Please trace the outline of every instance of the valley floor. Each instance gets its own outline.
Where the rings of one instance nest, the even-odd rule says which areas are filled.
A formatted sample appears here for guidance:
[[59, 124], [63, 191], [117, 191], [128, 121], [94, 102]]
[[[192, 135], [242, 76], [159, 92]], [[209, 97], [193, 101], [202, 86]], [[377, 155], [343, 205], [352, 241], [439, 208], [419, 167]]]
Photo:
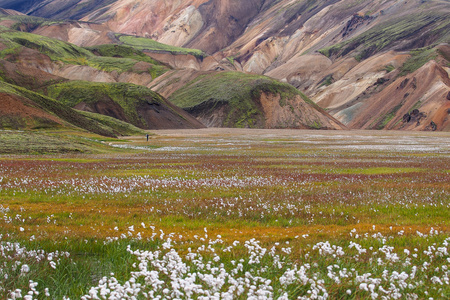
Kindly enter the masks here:
[[450, 295], [450, 134], [441, 132], [267, 130], [225, 129], [211, 128], [196, 130], [171, 130], [149, 131], [148, 142], [146, 135], [101, 141], [103, 152], [91, 154], [0, 155], [0, 298], [19, 299], [53, 299], [120, 299], [124, 298], [207, 299], [376, 299], [423, 298], [448, 299]]

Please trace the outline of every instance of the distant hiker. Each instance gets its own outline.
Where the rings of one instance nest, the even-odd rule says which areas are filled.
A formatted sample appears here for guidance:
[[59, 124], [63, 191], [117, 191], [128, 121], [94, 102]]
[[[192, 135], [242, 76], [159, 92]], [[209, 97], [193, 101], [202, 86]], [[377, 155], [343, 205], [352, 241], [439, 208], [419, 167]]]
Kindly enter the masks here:
[[147, 141], [149, 141], [149, 134], [146, 135]]

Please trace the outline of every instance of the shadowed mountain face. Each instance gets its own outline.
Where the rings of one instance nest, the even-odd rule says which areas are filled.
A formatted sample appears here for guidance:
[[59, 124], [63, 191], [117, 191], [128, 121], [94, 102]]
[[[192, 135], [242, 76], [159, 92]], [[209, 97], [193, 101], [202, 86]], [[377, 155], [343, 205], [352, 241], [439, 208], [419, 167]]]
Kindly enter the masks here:
[[87, 14], [103, 7], [116, 1], [117, 0], [49, 0], [0, 0], [0, 7], [8, 9], [12, 9], [30, 15], [47, 18], [58, 19], [69, 19], [76, 20], [82, 18]]
[[[209, 71], [236, 71], [264, 75], [291, 84], [329, 112], [333, 116], [351, 128], [427, 130], [449, 130], [446, 96], [450, 91], [448, 76], [450, 68], [450, 56], [448, 52], [450, 41], [450, 4], [446, 0], [371, 1], [349, 0], [246, 0], [112, 0], [108, 2], [90, 1], [69, 8], [71, 1], [50, 0], [46, 1], [0, 1], [0, 7], [9, 8], [14, 4], [23, 12], [46, 17], [66, 14], [97, 24], [80, 22], [61, 25], [40, 26], [34, 32], [89, 47], [101, 43], [124, 43], [133, 47], [138, 46], [154, 58], [176, 70], [194, 70], [190, 73]], [[112, 32], [149, 38], [173, 46], [200, 49], [210, 56], [201, 57], [178, 51], [153, 50], [127, 36], [120, 36]], [[179, 79], [145, 84], [169, 96], [190, 82], [185, 73], [180, 73]], [[398, 82], [420, 78], [431, 72], [416, 88], [400, 95]], [[403, 115], [407, 121], [413, 110], [420, 113], [421, 122], [403, 124]], [[75, 7], [83, 7], [83, 12], [76, 15]]]
[[0, 7], [7, 9], [10, 9], [18, 11], [26, 14], [30, 12], [30, 10], [43, 4], [47, 0], [1, 0], [0, 3]]

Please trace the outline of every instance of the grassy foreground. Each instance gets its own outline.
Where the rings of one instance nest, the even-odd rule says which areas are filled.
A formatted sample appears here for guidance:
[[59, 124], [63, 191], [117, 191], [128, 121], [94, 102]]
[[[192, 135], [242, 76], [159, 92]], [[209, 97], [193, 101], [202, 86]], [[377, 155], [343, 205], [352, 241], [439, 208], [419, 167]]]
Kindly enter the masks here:
[[450, 135], [445, 133], [346, 132], [237, 130], [159, 131], [147, 142], [144, 136], [130, 138], [125, 142], [109, 141], [122, 149], [120, 153], [48, 155], [0, 155], [0, 298], [26, 299], [120, 299], [124, 298], [207, 299], [298, 299], [400, 299], [449, 298], [450, 294], [450, 198]]

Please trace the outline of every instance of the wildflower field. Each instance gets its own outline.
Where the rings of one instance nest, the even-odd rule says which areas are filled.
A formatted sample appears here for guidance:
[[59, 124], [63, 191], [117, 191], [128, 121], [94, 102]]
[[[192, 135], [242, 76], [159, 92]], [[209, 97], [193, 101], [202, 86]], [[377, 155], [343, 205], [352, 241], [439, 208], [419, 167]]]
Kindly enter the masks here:
[[0, 155], [0, 299], [418, 299], [449, 299], [450, 292], [450, 133], [331, 131], [206, 129], [179, 131], [158, 131], [147, 141], [145, 136], [103, 142], [113, 150], [94, 154]]

